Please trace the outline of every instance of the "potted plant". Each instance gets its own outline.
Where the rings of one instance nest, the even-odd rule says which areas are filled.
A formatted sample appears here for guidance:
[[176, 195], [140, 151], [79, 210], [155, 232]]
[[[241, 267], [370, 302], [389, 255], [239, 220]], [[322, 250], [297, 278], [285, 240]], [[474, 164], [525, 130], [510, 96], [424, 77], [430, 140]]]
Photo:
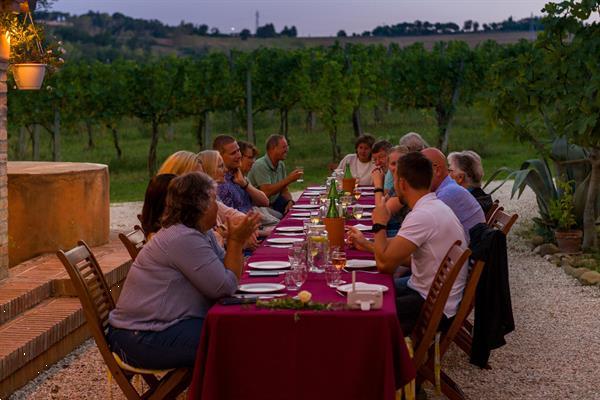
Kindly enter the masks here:
[[49, 45], [45, 50], [42, 44], [44, 36], [43, 29], [35, 25], [30, 12], [28, 12], [23, 15], [15, 15], [9, 14], [4, 16], [3, 21], [4, 26], [10, 37], [10, 61], [13, 74], [17, 87], [22, 90], [35, 90], [40, 89], [47, 69], [53, 70], [59, 67], [65, 61], [61, 58], [65, 50], [60, 47], [60, 43]]
[[575, 253], [580, 251], [583, 233], [580, 229], [573, 229], [577, 224], [574, 213], [573, 192], [571, 180], [567, 182], [558, 180], [557, 185], [562, 192], [561, 196], [557, 199], [551, 200], [549, 210], [550, 216], [555, 223], [555, 238], [559, 249], [565, 253]]

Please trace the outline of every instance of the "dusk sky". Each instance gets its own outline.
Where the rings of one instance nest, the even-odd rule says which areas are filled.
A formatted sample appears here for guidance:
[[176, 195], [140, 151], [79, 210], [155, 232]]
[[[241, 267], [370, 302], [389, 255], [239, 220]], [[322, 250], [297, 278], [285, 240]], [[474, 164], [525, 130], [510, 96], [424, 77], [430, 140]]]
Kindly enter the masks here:
[[229, 32], [234, 28], [236, 33], [245, 27], [254, 32], [256, 11], [260, 12], [260, 25], [273, 22], [278, 32], [285, 26], [297, 26], [299, 36], [331, 36], [336, 34], [338, 30], [343, 29], [349, 34], [353, 32], [360, 33], [383, 24], [389, 25], [404, 21], [455, 22], [461, 26], [464, 21], [470, 19], [481, 23], [490, 22], [499, 22], [511, 16], [516, 19], [527, 17], [532, 14], [540, 15], [546, 0], [338, 0], [263, 0], [259, 1], [245, 0], [58, 0], [54, 3], [53, 10], [79, 14], [85, 13], [90, 10], [110, 13], [119, 12], [132, 17], [148, 19], [157, 19], [169, 25], [176, 25], [183, 21], [217, 27], [222, 33]]

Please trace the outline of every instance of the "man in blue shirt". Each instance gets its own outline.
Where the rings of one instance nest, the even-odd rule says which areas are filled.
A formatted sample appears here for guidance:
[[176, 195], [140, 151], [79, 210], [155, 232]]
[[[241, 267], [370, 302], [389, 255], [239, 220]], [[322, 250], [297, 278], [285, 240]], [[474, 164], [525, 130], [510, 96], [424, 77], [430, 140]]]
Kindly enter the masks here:
[[226, 171], [224, 177], [224, 182], [218, 185], [218, 197], [224, 204], [241, 212], [246, 213], [254, 206], [269, 206], [268, 197], [261, 191], [254, 187], [243, 175], [240, 169], [242, 156], [238, 145], [236, 141], [232, 136], [226, 135], [218, 135], [213, 142], [213, 149], [219, 152], [222, 157]]
[[485, 216], [481, 207], [475, 198], [464, 188], [459, 185], [450, 177], [445, 156], [439, 149], [430, 147], [422, 150], [422, 154], [430, 160], [433, 166], [434, 175], [432, 182], [431, 190], [435, 192], [438, 199], [444, 202], [454, 213], [461, 223], [468, 239], [469, 235], [469, 229], [479, 223], [485, 223]]

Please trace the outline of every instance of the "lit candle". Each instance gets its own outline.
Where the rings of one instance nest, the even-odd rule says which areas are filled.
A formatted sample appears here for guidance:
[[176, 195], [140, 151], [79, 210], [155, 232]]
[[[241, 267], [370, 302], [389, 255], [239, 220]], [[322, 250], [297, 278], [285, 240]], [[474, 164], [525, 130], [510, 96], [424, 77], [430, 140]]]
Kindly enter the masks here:
[[7, 31], [3, 34], [4, 35], [0, 34], [0, 59], [2, 59], [8, 61], [10, 57], [10, 35], [8, 31]]

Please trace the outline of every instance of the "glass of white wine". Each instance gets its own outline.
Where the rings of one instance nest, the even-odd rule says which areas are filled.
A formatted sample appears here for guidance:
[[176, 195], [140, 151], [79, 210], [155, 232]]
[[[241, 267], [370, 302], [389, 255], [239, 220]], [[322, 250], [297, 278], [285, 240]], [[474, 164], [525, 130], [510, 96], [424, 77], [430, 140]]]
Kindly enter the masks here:
[[360, 220], [363, 216], [363, 211], [364, 213], [363, 207], [357, 204], [353, 206], [353, 215], [355, 219]]
[[310, 214], [310, 222], [313, 224], [319, 224], [321, 219], [320, 212], [318, 211], [311, 211]]

